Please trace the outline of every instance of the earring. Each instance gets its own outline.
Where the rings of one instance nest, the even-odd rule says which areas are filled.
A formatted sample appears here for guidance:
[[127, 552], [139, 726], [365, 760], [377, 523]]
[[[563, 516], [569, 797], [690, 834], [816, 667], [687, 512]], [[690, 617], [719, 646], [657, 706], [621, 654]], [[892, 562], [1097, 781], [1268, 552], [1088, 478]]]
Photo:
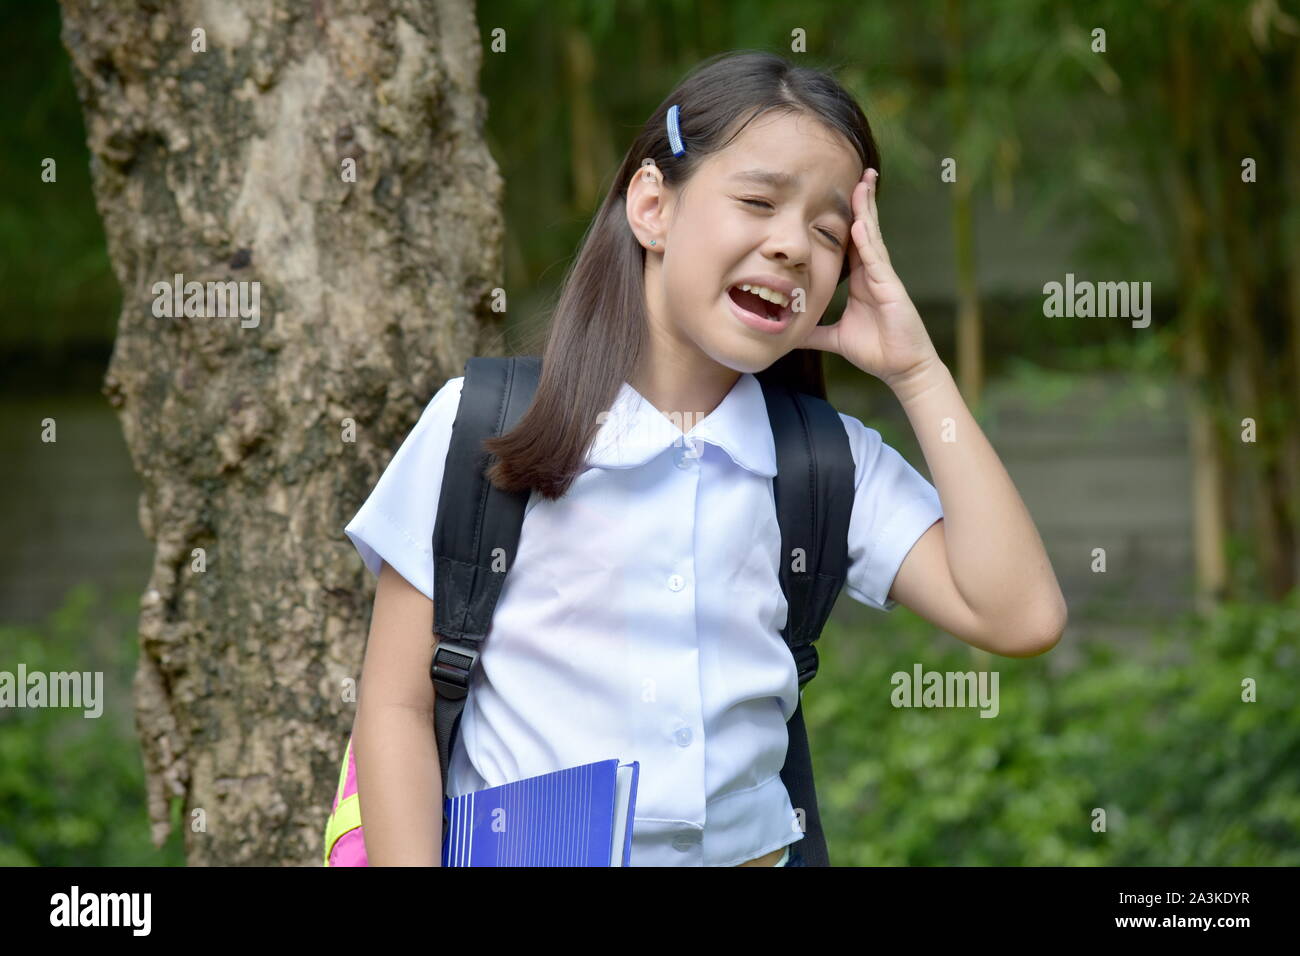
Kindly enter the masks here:
[[651, 239], [650, 244], [652, 246], [656, 245], [656, 240]]

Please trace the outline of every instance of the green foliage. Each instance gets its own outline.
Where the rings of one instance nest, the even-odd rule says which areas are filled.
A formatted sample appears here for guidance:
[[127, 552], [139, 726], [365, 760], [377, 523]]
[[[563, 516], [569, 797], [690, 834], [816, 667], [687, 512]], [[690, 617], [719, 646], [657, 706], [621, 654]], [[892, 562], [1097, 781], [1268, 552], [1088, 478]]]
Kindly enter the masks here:
[[[16, 346], [29, 346], [55, 353], [88, 343], [112, 341], [119, 297], [91, 187], [90, 160], [71, 67], [59, 41], [60, 17], [58, 3], [0, 4], [0, 56], [8, 69], [8, 81], [0, 84], [0, 111], [6, 118], [6, 133], [0, 153], [0, 201], [0, 304], [8, 319], [0, 325], [0, 351]], [[57, 176], [55, 183], [42, 180], [46, 159], [55, 161]]]
[[[1291, 692], [1300, 679], [1300, 593], [1281, 605], [1227, 605], [1209, 619], [1175, 622], [1140, 646], [1117, 647], [1098, 637], [1075, 638], [1037, 659], [996, 658], [973, 651], [906, 611], [865, 615], [863, 627], [833, 619], [820, 642], [822, 669], [804, 699], [813, 746], [822, 815], [835, 865], [1299, 865], [1300, 861], [1300, 732]], [[184, 865], [179, 806], [173, 806], [173, 835], [161, 852], [149, 844], [141, 762], [127, 693], [137, 654], [134, 638], [120, 627], [113, 641], [86, 641], [95, 632], [96, 592], [86, 585], [71, 591], [65, 606], [36, 628], [0, 627], [0, 670], [105, 670], [105, 685], [120, 688], [97, 720], [54, 708], [0, 711], [0, 865]], [[978, 709], [894, 709], [890, 676], [919, 662], [926, 671], [998, 670], [999, 716], [981, 719]], [[1241, 681], [1256, 680], [1258, 703], [1242, 703]], [[1106, 810], [1106, 832], [1092, 832], [1093, 808]], [[1078, 655], [1069, 670], [1053, 664], [1064, 651]]]
[[[1177, 622], [1141, 645], [1118, 646], [1086, 636], [1032, 659], [996, 658], [968, 648], [945, 635], [932, 644], [933, 628], [902, 609], [864, 631], [831, 621], [822, 640], [822, 665], [804, 700], [814, 754], [821, 815], [835, 865], [1083, 865], [1087, 866], [1300, 865], [1300, 722], [1296, 718], [1294, 688], [1300, 678], [1300, 601], [1295, 591], [1285, 605], [1228, 605], [1208, 619]], [[893, 708], [890, 675], [918, 663], [934, 671], [998, 670], [1000, 710], [995, 718], [980, 718], [978, 708]], [[1079, 658], [1069, 671], [1048, 664], [1065, 649]], [[1256, 681], [1258, 703], [1242, 702], [1244, 679]], [[1092, 831], [1094, 807], [1106, 810], [1106, 832]]]
[[103, 671], [103, 712], [98, 718], [86, 718], [83, 710], [53, 707], [0, 709], [0, 866], [44, 865], [127, 866], [184, 865], [183, 847], [175, 812], [173, 834], [161, 851], [151, 846], [145, 800], [144, 772], [134, 726], [131, 686], [138, 646], [131, 632], [118, 626], [115, 633], [104, 633], [99, 622], [105, 618], [130, 621], [131, 598], [119, 599], [115, 615], [104, 615], [94, 587], [82, 585], [71, 590], [63, 606], [37, 627], [0, 626], [0, 669], [15, 674], [21, 662], [29, 672]]

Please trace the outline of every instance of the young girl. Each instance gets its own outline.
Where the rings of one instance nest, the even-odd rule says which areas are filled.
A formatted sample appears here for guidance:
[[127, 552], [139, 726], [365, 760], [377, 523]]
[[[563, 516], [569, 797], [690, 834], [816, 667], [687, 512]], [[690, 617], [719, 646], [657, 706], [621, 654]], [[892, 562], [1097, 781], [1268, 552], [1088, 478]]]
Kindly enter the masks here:
[[[997, 655], [1038, 655], [1057, 643], [1065, 622], [1065, 603], [1036, 529], [1001, 463], [971, 416], [888, 259], [875, 209], [879, 155], [863, 111], [832, 77], [763, 52], [712, 57], [690, 74], [648, 120], [627, 155], [566, 279], [546, 342], [536, 398], [515, 429], [491, 443], [491, 481], [508, 490], [530, 490], [518, 550], [473, 674], [446, 782], [451, 796], [609, 757], [641, 761], [631, 865], [799, 865], [797, 816], [780, 775], [799, 692], [794, 661], [780, 634], [788, 610], [779, 582], [780, 537], [771, 488], [777, 460], [760, 381], [770, 376], [825, 399], [819, 350], [833, 351], [891, 387], [916, 431], [937, 489], [857, 418], [841, 414], [856, 466], [846, 590], [856, 601], [888, 612], [900, 602], [948, 633]], [[370, 864], [437, 864], [443, 788], [432, 722], [433, 524], [462, 377], [440, 388], [346, 531], [379, 580], [353, 737]], [[848, 304], [836, 325], [818, 325], [834, 291], [848, 277]]]

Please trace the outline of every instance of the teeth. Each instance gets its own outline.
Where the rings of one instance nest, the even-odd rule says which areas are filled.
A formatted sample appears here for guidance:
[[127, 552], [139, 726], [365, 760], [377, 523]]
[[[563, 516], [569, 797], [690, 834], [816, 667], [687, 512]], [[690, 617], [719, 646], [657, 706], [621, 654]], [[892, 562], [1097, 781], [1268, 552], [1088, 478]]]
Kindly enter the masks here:
[[739, 287], [744, 291], [749, 291], [768, 301], [774, 302], [783, 308], [788, 307], [790, 301], [788, 297], [779, 292], [757, 285], [753, 285], [745, 283]]

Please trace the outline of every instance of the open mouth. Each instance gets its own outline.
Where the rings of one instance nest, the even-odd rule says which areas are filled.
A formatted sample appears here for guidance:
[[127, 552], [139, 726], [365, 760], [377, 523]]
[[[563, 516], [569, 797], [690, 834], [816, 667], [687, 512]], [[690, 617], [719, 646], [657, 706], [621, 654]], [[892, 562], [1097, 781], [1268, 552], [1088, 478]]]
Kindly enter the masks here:
[[728, 288], [728, 294], [739, 307], [760, 318], [777, 323], [789, 316], [789, 307], [783, 307], [752, 292], [742, 290], [739, 285]]

